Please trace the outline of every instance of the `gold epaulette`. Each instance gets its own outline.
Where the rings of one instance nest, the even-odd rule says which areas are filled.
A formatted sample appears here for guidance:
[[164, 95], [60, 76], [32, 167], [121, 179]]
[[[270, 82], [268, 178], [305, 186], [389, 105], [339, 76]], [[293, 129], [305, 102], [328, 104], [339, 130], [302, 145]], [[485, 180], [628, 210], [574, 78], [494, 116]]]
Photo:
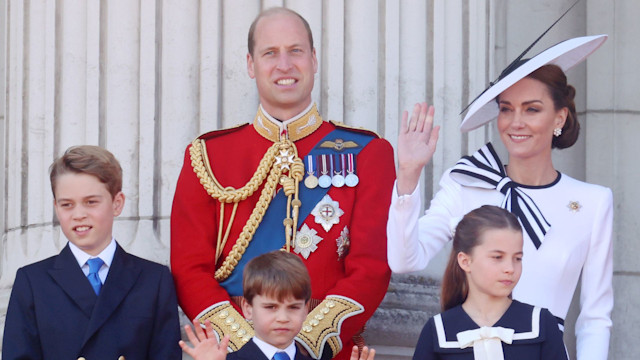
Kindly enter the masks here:
[[247, 126], [251, 124], [247, 123], [243, 123], [228, 128], [213, 130], [202, 134], [195, 138], [194, 141], [200, 139], [207, 140], [223, 135], [237, 131]]
[[208, 319], [211, 323], [213, 328], [217, 335], [219, 341], [226, 335], [230, 336], [229, 346], [232, 351], [237, 351], [254, 336], [254, 331], [252, 327], [240, 313], [231, 305], [229, 301], [225, 301], [214, 305], [209, 309], [200, 314], [197, 318], [202, 324]]
[[335, 126], [342, 129], [349, 130], [362, 133], [369, 135], [374, 136], [377, 138], [381, 138], [381, 136], [377, 133], [373, 131], [360, 127], [356, 127], [347, 125], [341, 122], [336, 121], [334, 120], [330, 120], [331, 123]]
[[362, 313], [364, 311], [364, 307], [354, 300], [342, 296], [330, 295], [310, 312], [307, 317], [300, 332], [296, 338], [301, 345], [305, 348], [314, 359], [319, 359], [322, 355], [325, 345], [329, 345], [334, 357], [342, 348], [342, 343], [339, 336], [340, 335], [342, 322], [349, 317]]

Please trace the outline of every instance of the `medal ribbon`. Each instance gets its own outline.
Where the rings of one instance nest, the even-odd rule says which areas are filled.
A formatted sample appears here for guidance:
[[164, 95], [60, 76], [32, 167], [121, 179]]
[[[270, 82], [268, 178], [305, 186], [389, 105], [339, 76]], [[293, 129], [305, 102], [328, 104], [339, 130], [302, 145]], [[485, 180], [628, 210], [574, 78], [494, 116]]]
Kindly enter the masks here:
[[320, 159], [321, 157], [321, 166], [322, 164], [321, 170], [321, 174], [324, 175], [329, 175], [330, 177], [329, 171], [327, 166], [326, 155], [319, 155]]
[[314, 156], [311, 155], [307, 156], [307, 173], [309, 176], [315, 174], [315, 171], [313, 157]]
[[491, 143], [488, 143], [471, 156], [463, 156], [452, 169], [450, 174], [453, 179], [461, 185], [491, 189], [496, 189], [505, 195], [501, 207], [515, 214], [536, 248], [540, 247], [545, 235], [551, 226], [545, 218], [531, 197], [519, 188], [518, 184], [514, 182], [508, 177], [504, 168]]
[[333, 177], [334, 173], [334, 157], [331, 155], [323, 155], [323, 157], [325, 156], [329, 157], [329, 163], [330, 167], [328, 175], [331, 177]]
[[348, 173], [349, 173], [353, 174], [355, 171], [355, 162], [354, 155], [350, 153], [349, 155], [348, 153]]
[[335, 154], [335, 161], [334, 174], [337, 175], [343, 175], [344, 177], [344, 154]]

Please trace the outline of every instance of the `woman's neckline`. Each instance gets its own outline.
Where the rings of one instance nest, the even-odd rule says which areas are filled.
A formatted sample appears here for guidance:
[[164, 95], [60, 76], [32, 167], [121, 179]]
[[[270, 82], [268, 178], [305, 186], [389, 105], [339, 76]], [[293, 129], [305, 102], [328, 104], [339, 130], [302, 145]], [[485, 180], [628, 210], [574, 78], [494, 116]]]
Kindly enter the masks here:
[[[556, 170], [556, 176], [554, 180], [549, 183], [540, 185], [530, 185], [521, 183], [516, 181], [512, 178], [511, 179], [517, 186], [521, 188], [536, 189], [542, 189], [551, 187], [555, 185], [561, 180], [562, 174], [562, 173]], [[507, 165], [505, 165], [505, 173], [507, 169]]]

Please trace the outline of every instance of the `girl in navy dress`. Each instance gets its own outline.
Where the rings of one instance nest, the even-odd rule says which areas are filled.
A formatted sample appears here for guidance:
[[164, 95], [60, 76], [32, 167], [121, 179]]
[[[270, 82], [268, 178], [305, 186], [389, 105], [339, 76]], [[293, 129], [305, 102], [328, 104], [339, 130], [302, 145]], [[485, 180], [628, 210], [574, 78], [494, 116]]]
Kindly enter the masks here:
[[453, 239], [453, 248], [443, 277], [441, 301], [443, 312], [429, 319], [422, 331], [413, 358], [415, 360], [437, 359], [516, 360], [543, 360], [568, 359], [557, 320], [548, 310], [512, 300], [511, 293], [522, 272], [523, 240], [522, 229], [515, 215], [499, 207], [485, 205], [468, 213], [457, 225]]

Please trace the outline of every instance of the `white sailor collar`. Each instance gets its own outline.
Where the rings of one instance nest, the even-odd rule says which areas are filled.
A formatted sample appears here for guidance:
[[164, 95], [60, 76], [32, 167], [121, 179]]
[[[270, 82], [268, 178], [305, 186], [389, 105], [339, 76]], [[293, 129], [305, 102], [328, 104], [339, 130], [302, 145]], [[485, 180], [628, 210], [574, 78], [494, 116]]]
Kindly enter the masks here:
[[[513, 344], [525, 344], [538, 343], [545, 340], [545, 333], [543, 328], [541, 328], [541, 307], [536, 307], [513, 300], [512, 303], [505, 313], [496, 323], [493, 327], [500, 327], [514, 330], [513, 339]], [[445, 353], [473, 352], [473, 347], [468, 347], [462, 350], [457, 338], [458, 333], [479, 328], [477, 324], [471, 319], [461, 306], [457, 306], [433, 317], [436, 334], [437, 346], [438, 352]]]
[[299, 140], [311, 134], [321, 126], [323, 120], [318, 111], [316, 105], [312, 102], [306, 109], [297, 115], [290, 119], [282, 121], [276, 119], [266, 112], [261, 104], [254, 119], [253, 125], [257, 132], [264, 137], [274, 142], [280, 141], [282, 137], [294, 141]]

